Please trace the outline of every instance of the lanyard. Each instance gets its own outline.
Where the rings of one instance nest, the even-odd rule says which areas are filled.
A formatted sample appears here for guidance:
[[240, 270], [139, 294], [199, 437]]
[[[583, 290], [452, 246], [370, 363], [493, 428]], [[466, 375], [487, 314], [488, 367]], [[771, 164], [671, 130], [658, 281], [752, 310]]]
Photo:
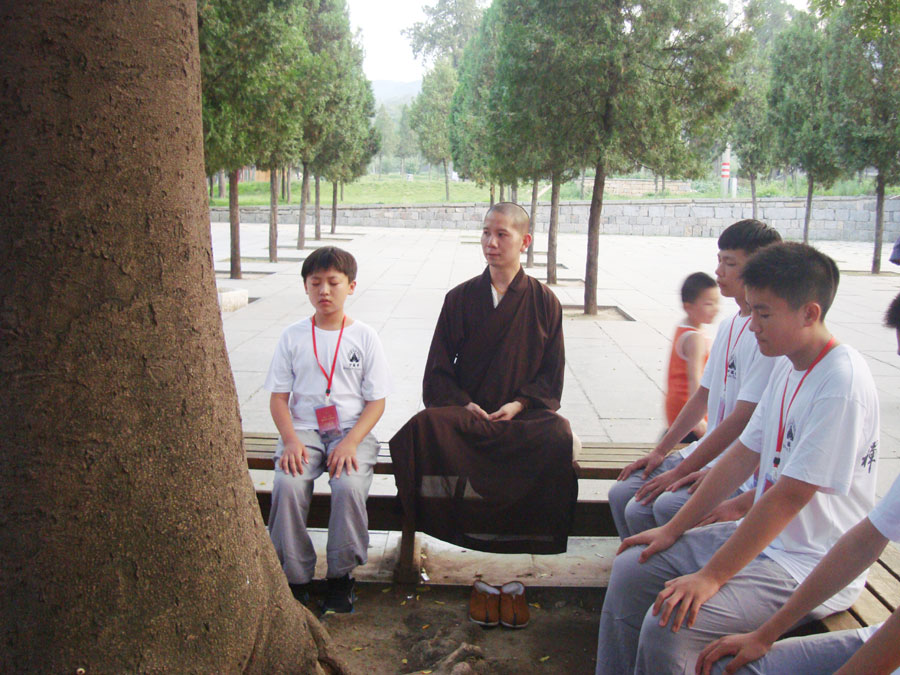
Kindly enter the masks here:
[[315, 358], [323, 375], [327, 379], [326, 392], [326, 402], [330, 397], [331, 389], [336, 363], [338, 358], [339, 348], [346, 319], [344, 315], [342, 322], [340, 331], [331, 368], [330, 374], [327, 374], [324, 368], [321, 364], [317, 352], [315, 326], [315, 317], [312, 317], [312, 338]]
[[[727, 387], [728, 366], [730, 357], [730, 352], [732, 345], [731, 338], [734, 324], [739, 314], [733, 317], [729, 331], [729, 334], [725, 358], [725, 371], [723, 379], [723, 392], [722, 397], [724, 401], [725, 390]], [[736, 347], [742, 334], [751, 320], [749, 316], [741, 328], [733, 345]]]
[[827, 354], [836, 344], [836, 338], [832, 337], [820, 352], [801, 378], [788, 404], [787, 411], [784, 406], [789, 380], [790, 370], [786, 379], [781, 402], [777, 440], [775, 454], [773, 461], [773, 466], [778, 467], [780, 463], [780, 455], [782, 447], [785, 430], [785, 423], [791, 407], [805, 379], [813, 369]]

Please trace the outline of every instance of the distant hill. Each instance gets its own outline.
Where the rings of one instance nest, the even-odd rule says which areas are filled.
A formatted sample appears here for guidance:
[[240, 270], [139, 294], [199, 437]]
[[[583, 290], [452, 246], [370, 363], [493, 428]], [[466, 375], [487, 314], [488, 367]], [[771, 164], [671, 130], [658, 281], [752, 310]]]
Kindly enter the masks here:
[[376, 80], [372, 82], [373, 90], [376, 101], [376, 108], [383, 104], [389, 107], [399, 106], [410, 103], [421, 90], [421, 81], [403, 82], [384, 80]]

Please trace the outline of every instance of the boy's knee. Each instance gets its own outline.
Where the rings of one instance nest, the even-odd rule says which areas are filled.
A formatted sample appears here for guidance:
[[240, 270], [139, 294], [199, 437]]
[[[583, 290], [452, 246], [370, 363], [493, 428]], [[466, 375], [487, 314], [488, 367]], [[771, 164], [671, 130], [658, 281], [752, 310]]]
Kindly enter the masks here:
[[617, 481], [610, 489], [608, 495], [608, 499], [611, 505], [619, 505], [622, 510], [627, 503], [636, 492], [636, 488], [629, 484], [629, 481]]
[[653, 502], [652, 507], [653, 516], [657, 526], [661, 526], [671, 520], [681, 507], [686, 500], [680, 490], [673, 492], [664, 492]]

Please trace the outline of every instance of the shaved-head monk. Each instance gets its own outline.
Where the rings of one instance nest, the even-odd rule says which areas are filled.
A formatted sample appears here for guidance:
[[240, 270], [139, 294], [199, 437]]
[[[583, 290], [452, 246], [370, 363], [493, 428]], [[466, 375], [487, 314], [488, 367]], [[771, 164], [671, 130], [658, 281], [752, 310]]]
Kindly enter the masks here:
[[573, 436], [569, 423], [555, 412], [560, 407], [565, 363], [561, 305], [551, 289], [523, 272], [519, 257], [531, 242], [528, 213], [516, 204], [503, 202], [492, 207], [485, 217], [481, 242], [488, 269], [448, 292], [434, 334], [424, 373], [423, 400], [426, 408], [407, 422], [389, 442], [399, 493], [405, 511], [415, 517], [416, 529], [460, 546], [489, 552], [554, 553], [564, 552], [578, 490], [572, 463]]

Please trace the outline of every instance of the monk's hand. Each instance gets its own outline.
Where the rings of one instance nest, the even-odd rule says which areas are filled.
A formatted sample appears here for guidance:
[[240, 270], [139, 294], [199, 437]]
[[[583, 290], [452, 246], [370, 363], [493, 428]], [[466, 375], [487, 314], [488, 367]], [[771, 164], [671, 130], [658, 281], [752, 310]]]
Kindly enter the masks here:
[[749, 633], [725, 636], [716, 640], [708, 645], [700, 652], [695, 668], [696, 675], [708, 675], [716, 662], [724, 657], [733, 655], [734, 657], [725, 667], [724, 672], [730, 675], [736, 672], [743, 666], [764, 656], [771, 648], [772, 642], [760, 635], [757, 630]]
[[635, 501], [642, 503], [646, 505], [651, 503], [664, 491], [680, 478], [677, 469], [672, 469], [657, 476], [644, 483], [636, 493], [634, 497]]
[[652, 609], [653, 616], [659, 616], [659, 626], [666, 626], [671, 618], [671, 632], [677, 632], [684, 623], [688, 628], [692, 627], [702, 605], [719, 590], [720, 584], [702, 569], [697, 572], [669, 580], [665, 583], [665, 587], [658, 595]]
[[469, 402], [465, 407], [466, 409], [480, 417], [487, 420], [490, 418], [487, 412], [482, 409], [479, 405], [474, 402]]
[[633, 462], [625, 467], [620, 473], [617, 478], [618, 482], [626, 479], [633, 473], [639, 470], [643, 469], [643, 478], [647, 479], [652, 472], [664, 461], [665, 455], [655, 449], [647, 455]]
[[523, 404], [518, 401], [512, 401], [502, 406], [496, 411], [488, 416], [489, 420], [493, 421], [510, 420], [520, 413], [524, 408]]
[[344, 436], [341, 440], [334, 448], [328, 456], [327, 463], [330, 478], [339, 478], [343, 470], [349, 474], [351, 467], [358, 472], [358, 466], [356, 454], [357, 447], [357, 443], [353, 442], [348, 436]]
[[664, 526], [646, 530], [623, 540], [615, 555], [618, 555], [632, 546], [645, 545], [646, 547], [641, 553], [638, 559], [638, 563], [644, 563], [653, 555], [667, 549], [678, 539], [678, 535], [672, 532]]
[[285, 443], [283, 452], [279, 461], [279, 466], [283, 472], [296, 476], [303, 473], [303, 464], [308, 464], [309, 460], [307, 448], [298, 440], [297, 441]]

